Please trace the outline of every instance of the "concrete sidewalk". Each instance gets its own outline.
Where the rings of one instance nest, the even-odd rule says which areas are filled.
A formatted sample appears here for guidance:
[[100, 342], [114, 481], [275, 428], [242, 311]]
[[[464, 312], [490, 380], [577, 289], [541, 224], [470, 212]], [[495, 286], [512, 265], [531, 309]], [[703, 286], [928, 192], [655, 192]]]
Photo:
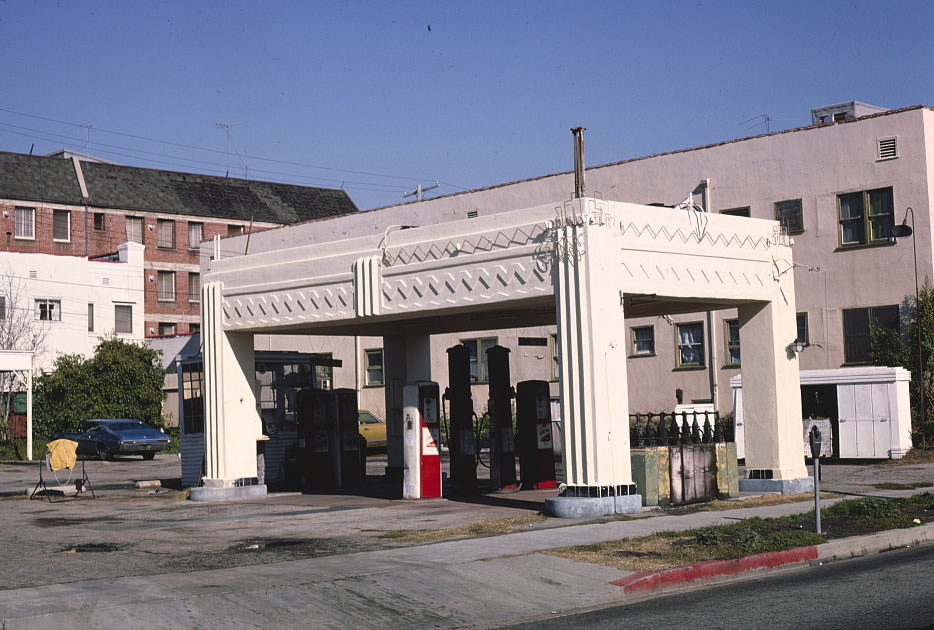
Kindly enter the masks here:
[[[5, 534], [3, 588], [0, 592], [0, 619], [9, 629], [72, 626], [125, 626], [230, 628], [270, 626], [332, 628], [448, 627], [512, 623], [558, 612], [601, 605], [645, 594], [622, 586], [633, 574], [539, 553], [549, 549], [725, 523], [752, 516], [776, 516], [805, 512], [813, 506], [810, 502], [709, 512], [678, 515], [646, 514], [644, 518], [581, 523], [550, 519], [517, 533], [406, 546], [390, 543], [381, 534], [396, 529], [432, 529], [503, 516], [534, 514], [551, 491], [480, 497], [474, 502], [440, 501], [410, 502], [342, 495], [274, 495], [264, 500], [203, 506], [173, 499], [143, 498], [129, 490], [93, 501], [45, 502], [8, 499], [0, 503], [0, 524]], [[891, 496], [925, 491], [916, 485], [934, 480], [934, 464], [903, 466], [825, 466], [822, 489]], [[835, 541], [817, 548], [826, 561], [934, 539], [934, 527], [923, 527]], [[250, 540], [296, 541], [300, 538], [329, 549], [327, 555], [294, 559], [246, 551]], [[81, 545], [111, 544], [116, 550], [106, 553], [67, 553]]]

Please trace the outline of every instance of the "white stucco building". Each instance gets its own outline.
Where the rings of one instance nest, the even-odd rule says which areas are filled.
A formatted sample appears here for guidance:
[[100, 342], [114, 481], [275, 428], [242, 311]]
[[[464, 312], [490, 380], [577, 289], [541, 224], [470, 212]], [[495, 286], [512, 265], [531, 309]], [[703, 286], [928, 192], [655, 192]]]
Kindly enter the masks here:
[[33, 361], [33, 369], [48, 369], [57, 355], [70, 353], [90, 356], [100, 339], [113, 336], [135, 342], [143, 341], [143, 244], [123, 243], [113, 260], [92, 260], [82, 257], [6, 252], [0, 253], [0, 304], [8, 317], [25, 316], [29, 318], [33, 330], [44, 335], [44, 340]]

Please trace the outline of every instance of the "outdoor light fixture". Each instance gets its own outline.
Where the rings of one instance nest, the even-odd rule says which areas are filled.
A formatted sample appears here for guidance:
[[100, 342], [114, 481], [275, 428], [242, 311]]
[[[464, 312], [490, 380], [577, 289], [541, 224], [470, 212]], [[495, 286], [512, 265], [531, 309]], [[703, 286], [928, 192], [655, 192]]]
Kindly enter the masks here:
[[[921, 333], [918, 275], [916, 242], [914, 234], [914, 216], [912, 207], [907, 207], [901, 224], [893, 226], [891, 230], [892, 237], [897, 238], [912, 237], [914, 264], [915, 295], [916, 323], [918, 339], [918, 379], [923, 376], [923, 349]], [[921, 403], [921, 419], [920, 424], [922, 435], [922, 439], [926, 444], [926, 436], [924, 431], [926, 410], [926, 402], [922, 385], [920, 389]], [[911, 226], [908, 225], [909, 213], [911, 217]]]
[[801, 352], [809, 345], [807, 342], [797, 339], [787, 346], [788, 350], [796, 354]]

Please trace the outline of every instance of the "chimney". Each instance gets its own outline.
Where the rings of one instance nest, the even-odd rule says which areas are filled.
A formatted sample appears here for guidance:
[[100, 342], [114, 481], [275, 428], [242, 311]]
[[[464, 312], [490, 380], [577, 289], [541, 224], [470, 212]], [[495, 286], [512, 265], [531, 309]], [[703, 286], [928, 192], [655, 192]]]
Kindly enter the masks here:
[[575, 179], [574, 198], [580, 198], [584, 196], [585, 186], [585, 172], [583, 150], [583, 133], [586, 128], [582, 127], [576, 127], [571, 129], [574, 139], [574, 171]]

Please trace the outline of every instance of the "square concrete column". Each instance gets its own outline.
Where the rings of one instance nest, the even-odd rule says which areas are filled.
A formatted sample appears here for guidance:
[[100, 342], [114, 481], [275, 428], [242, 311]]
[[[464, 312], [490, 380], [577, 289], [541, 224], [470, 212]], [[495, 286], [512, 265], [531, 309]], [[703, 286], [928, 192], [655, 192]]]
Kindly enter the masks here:
[[213, 282], [202, 286], [202, 324], [205, 422], [205, 469], [201, 487], [191, 489], [191, 500], [225, 500], [266, 495], [266, 486], [257, 483], [257, 439], [261, 434], [261, 420], [256, 408], [254, 347], [252, 333], [233, 333], [223, 331], [223, 283]]
[[404, 467], [403, 454], [403, 388], [406, 382], [431, 380], [431, 367], [430, 336], [426, 334], [399, 334], [383, 336], [384, 383], [387, 435], [387, 477], [401, 481]]
[[641, 498], [633, 483], [630, 457], [626, 346], [622, 291], [616, 266], [618, 246], [614, 242], [613, 227], [589, 222], [578, 217], [557, 226], [554, 280], [559, 350], [561, 409], [563, 425], [563, 456], [566, 485], [561, 495], [546, 502], [547, 511], [556, 516], [591, 517], [609, 514], [641, 511]]
[[746, 491], [780, 491], [786, 493], [813, 490], [813, 479], [808, 476], [803, 454], [800, 379], [797, 356], [790, 348], [797, 334], [793, 291], [777, 291], [775, 300], [742, 305], [738, 309], [740, 326], [743, 398], [743, 418], [745, 425], [745, 446], [746, 478], [740, 481], [740, 489]]

